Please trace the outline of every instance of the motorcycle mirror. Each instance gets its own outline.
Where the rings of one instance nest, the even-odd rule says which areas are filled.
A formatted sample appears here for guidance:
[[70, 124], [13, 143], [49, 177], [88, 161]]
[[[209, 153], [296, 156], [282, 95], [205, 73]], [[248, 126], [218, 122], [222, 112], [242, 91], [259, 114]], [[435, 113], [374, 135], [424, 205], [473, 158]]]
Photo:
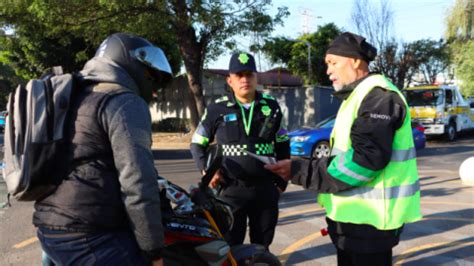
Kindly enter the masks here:
[[202, 188], [206, 188], [210, 182], [215, 173], [221, 168], [222, 162], [222, 150], [220, 146], [218, 145], [213, 145], [209, 147], [206, 165], [205, 174], [203, 177], [202, 175], [200, 187]]

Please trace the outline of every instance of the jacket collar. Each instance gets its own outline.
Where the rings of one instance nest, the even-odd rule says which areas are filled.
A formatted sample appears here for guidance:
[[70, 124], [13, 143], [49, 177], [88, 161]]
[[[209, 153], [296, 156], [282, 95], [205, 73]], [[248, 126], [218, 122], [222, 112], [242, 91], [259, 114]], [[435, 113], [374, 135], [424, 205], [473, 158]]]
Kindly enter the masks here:
[[[228, 98], [228, 102], [227, 105], [228, 107], [237, 105], [237, 100], [235, 97], [234, 93], [229, 93], [227, 94]], [[267, 102], [263, 97], [261, 93], [257, 91], [256, 90], [256, 95], [254, 100], [256, 104], [260, 103], [261, 104], [266, 104]]]

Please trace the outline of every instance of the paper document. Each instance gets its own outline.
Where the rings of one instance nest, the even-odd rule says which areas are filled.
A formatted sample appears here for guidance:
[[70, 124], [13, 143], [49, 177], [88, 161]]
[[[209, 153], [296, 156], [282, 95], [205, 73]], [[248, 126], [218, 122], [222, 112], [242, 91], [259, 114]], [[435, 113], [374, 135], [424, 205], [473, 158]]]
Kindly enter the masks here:
[[246, 153], [250, 156], [266, 164], [275, 164], [277, 162], [275, 157], [267, 156], [258, 155], [254, 153], [253, 153], [241, 148], [239, 148], [241, 151]]

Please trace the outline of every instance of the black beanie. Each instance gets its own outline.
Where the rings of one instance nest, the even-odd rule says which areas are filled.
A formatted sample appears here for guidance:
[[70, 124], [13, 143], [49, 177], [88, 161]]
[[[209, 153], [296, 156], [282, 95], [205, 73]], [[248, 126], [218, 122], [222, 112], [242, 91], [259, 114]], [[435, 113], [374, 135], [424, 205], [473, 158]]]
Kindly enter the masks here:
[[340, 35], [333, 40], [326, 52], [326, 54], [332, 54], [346, 57], [362, 59], [368, 63], [374, 60], [377, 54], [377, 49], [367, 42], [366, 42], [364, 37], [354, 34], [350, 32], [345, 32]]

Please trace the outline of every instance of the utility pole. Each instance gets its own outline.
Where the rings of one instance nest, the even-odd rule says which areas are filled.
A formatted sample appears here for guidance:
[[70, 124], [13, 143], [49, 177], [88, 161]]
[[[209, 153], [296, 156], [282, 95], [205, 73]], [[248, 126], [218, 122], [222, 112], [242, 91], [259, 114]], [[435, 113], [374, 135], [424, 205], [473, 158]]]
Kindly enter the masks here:
[[309, 25], [311, 14], [309, 9], [305, 8], [301, 9], [300, 13], [302, 16], [302, 33], [304, 34], [308, 34], [309, 32]]

